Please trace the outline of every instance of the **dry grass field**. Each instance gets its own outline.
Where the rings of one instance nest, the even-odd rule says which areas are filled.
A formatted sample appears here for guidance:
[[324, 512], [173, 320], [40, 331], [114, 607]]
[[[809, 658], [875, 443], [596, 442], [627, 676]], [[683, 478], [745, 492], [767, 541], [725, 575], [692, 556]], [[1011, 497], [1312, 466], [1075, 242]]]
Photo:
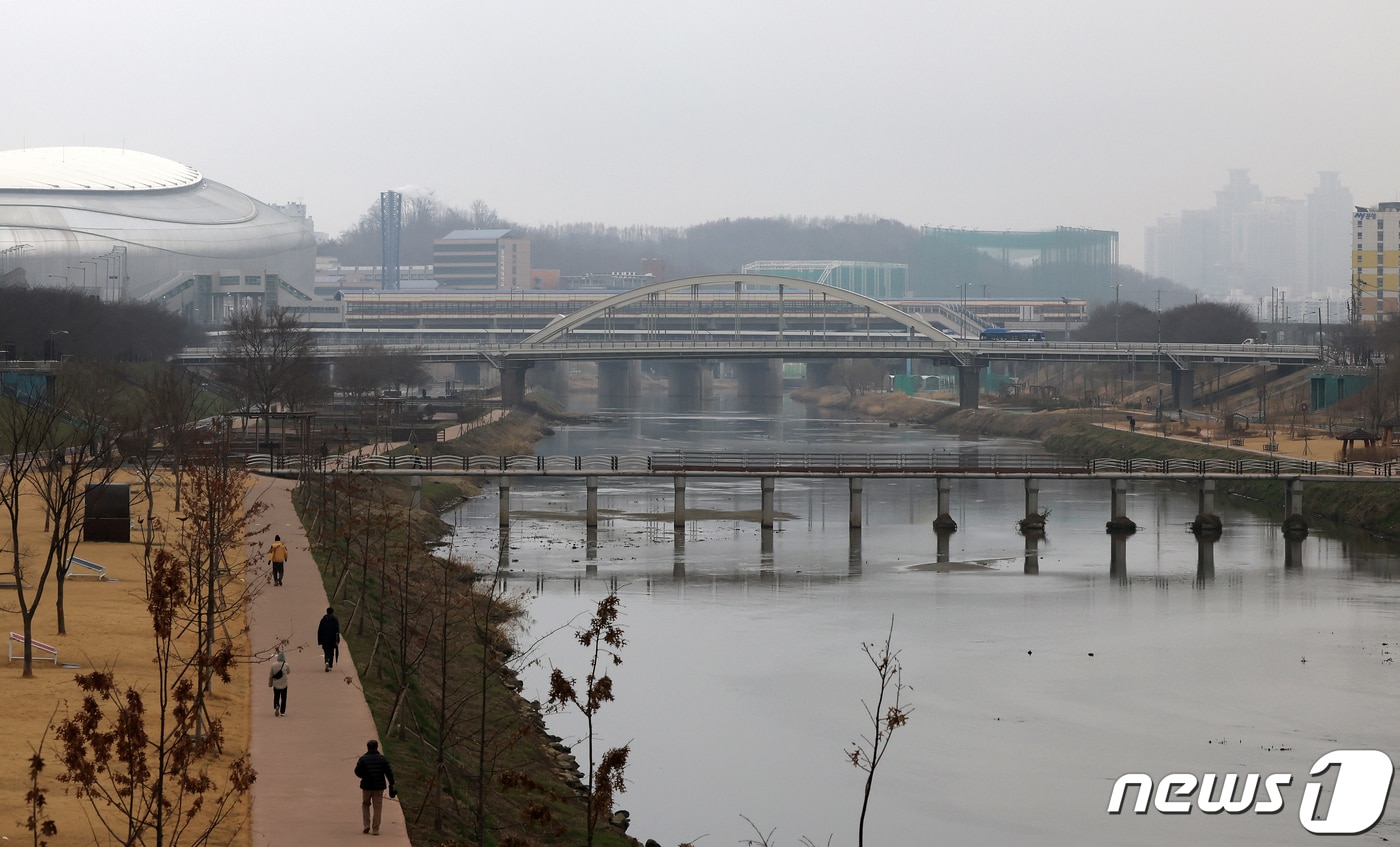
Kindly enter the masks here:
[[[46, 839], [51, 847], [107, 843], [88, 802], [75, 797], [57, 778], [62, 769], [50, 727], [78, 708], [82, 698], [74, 676], [96, 669], [111, 670], [120, 686], [152, 691], [156, 681], [152, 628], [145, 605], [142, 544], [134, 527], [132, 543], [80, 543], [75, 555], [105, 567], [108, 579], [70, 578], [65, 587], [67, 633], [59, 636], [54, 604], [56, 584], [52, 574], [43, 590], [33, 628], [34, 639], [57, 648], [57, 663], [35, 661], [33, 678], [22, 678], [22, 660], [12, 660], [0, 672], [0, 812], [0, 835], [13, 844], [34, 843], [23, 825], [28, 812], [25, 796], [29, 789], [27, 764], [48, 732], [42, 752], [46, 765], [39, 782], [47, 789], [48, 815], [57, 825], [58, 835]], [[229, 685], [215, 684], [210, 709], [224, 721], [226, 753], [248, 750], [250, 672], [244, 664]], [[19, 546], [42, 562], [47, 543], [36, 497], [34, 511], [22, 520]], [[0, 619], [5, 637], [23, 631], [14, 587], [0, 587]], [[172, 537], [181, 525], [172, 513], [173, 488], [168, 484], [157, 489], [156, 512]], [[230, 842], [238, 847], [250, 844], [246, 827]], [[133, 518], [145, 514], [145, 504], [132, 503]], [[9, 532], [0, 543], [9, 559]], [[235, 652], [246, 656], [247, 646], [235, 644]], [[236, 818], [246, 817], [246, 799]], [[18, 655], [23, 645], [10, 642]], [[30, 602], [35, 580], [30, 578]], [[235, 635], [246, 627], [234, 626]]]

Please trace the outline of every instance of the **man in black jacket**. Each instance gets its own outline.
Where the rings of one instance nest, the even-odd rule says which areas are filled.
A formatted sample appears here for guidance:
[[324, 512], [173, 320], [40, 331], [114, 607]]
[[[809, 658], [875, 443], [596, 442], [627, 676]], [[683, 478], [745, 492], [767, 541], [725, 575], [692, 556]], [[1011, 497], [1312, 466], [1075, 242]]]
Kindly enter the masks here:
[[325, 672], [329, 672], [333, 667], [335, 656], [340, 640], [340, 625], [338, 619], [334, 616], [333, 608], [327, 608], [326, 613], [321, 620], [318, 627], [318, 644], [323, 648]]
[[377, 740], [369, 740], [367, 744], [367, 752], [358, 759], [354, 771], [355, 775], [360, 778], [360, 786], [362, 790], [363, 832], [378, 836], [380, 827], [383, 797], [386, 786], [390, 791], [390, 797], [396, 796], [394, 785], [394, 777], [390, 763], [379, 751], [379, 746]]

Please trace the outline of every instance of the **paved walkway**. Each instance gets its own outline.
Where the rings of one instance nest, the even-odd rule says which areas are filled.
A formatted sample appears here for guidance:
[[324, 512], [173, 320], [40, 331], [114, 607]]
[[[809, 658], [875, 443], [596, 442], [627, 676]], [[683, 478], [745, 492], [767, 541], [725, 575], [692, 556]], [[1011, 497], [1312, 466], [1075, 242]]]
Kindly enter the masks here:
[[[360, 839], [377, 847], [410, 847], [399, 801], [385, 798], [380, 838], [362, 834], [360, 792], [353, 768], [368, 739], [378, 738], [348, 646], [342, 642], [339, 664], [326, 674], [315, 632], [329, 602], [290, 498], [294, 481], [258, 477], [246, 500], [262, 499], [269, 507], [258, 520], [271, 528], [254, 540], [264, 550], [279, 533], [290, 552], [282, 588], [262, 582], [250, 612], [252, 650], [265, 655], [282, 644], [290, 669], [286, 717], [273, 717], [267, 662], [252, 665], [251, 758], [258, 775], [252, 791], [252, 847], [311, 847], [346, 844]], [[395, 765], [393, 745], [381, 742], [381, 750]], [[271, 573], [266, 562], [254, 571], [263, 580]], [[343, 624], [349, 615], [337, 610]]]

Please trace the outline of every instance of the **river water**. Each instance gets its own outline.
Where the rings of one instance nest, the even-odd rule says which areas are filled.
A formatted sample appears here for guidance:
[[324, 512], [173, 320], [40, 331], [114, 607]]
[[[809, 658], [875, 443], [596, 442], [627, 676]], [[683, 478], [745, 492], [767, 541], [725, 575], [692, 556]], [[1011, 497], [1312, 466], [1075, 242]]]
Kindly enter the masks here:
[[[876, 674], [860, 648], [892, 631], [912, 712], [878, 769], [864, 832], [871, 844], [1036, 845], [1300, 844], [1315, 839], [1298, 820], [1305, 783], [1321, 782], [1324, 810], [1338, 771], [1309, 777], [1313, 762], [1333, 749], [1400, 751], [1396, 693], [1400, 691], [1400, 568], [1391, 544], [1318, 530], [1300, 543], [1284, 542], [1275, 511], [1216, 497], [1226, 532], [1205, 548], [1186, 530], [1197, 509], [1194, 490], [1168, 484], [1136, 484], [1127, 511], [1140, 530], [1116, 549], [1103, 527], [1110, 514], [1108, 482], [1044, 480], [1039, 505], [1050, 510], [1048, 536], [1032, 546], [1014, 530], [1025, 504], [1020, 481], [954, 481], [952, 514], [960, 526], [940, 552], [932, 481], [866, 481], [863, 532], [851, 536], [845, 481], [778, 480], [780, 527], [764, 534], [748, 512], [759, 508], [759, 481], [691, 480], [687, 510], [709, 510], [679, 537], [671, 530], [671, 480], [603, 481], [598, 498], [604, 517], [594, 540], [584, 531], [582, 481], [520, 482], [512, 492], [513, 525], [507, 538], [497, 532], [497, 499], [488, 493], [453, 513], [459, 556], [488, 565], [505, 562], [512, 590], [528, 593], [542, 662], [524, 673], [527, 695], [544, 701], [551, 664], [581, 678], [585, 653], [560, 625], [585, 622], [598, 600], [614, 589], [621, 595], [628, 642], [613, 675], [616, 697], [596, 717], [600, 747], [631, 744], [627, 791], [616, 804], [632, 813], [632, 835], [666, 844], [735, 845], [764, 834], [772, 845], [855, 844], [864, 778], [843, 752], [872, 731], [863, 706], [879, 696]], [[671, 411], [661, 398], [610, 421], [563, 426], [537, 449], [555, 455], [643, 454], [681, 448], [725, 451], [1039, 453], [1036, 443], [1003, 439], [970, 440], [903, 426], [821, 419], [789, 400], [778, 414], [720, 407], [702, 413]], [[1177, 774], [1292, 774], [1279, 814], [1106, 813], [1114, 782], [1125, 773]], [[1393, 796], [1382, 819], [1363, 839], [1400, 839], [1400, 804]], [[573, 741], [582, 733], [578, 719], [551, 717], [551, 730]]]

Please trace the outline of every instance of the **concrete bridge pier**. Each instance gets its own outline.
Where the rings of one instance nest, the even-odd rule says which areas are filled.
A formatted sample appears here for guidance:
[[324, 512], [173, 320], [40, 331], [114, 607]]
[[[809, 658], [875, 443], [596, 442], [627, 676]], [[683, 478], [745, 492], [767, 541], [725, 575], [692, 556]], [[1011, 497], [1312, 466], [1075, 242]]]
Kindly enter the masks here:
[[686, 574], [685, 553], [685, 533], [683, 528], [678, 528], [673, 534], [673, 580], [684, 580]]
[[1282, 529], [1284, 536], [1291, 538], [1305, 538], [1308, 533], [1308, 526], [1303, 513], [1303, 484], [1301, 480], [1296, 479], [1287, 481], [1285, 489], [1285, 517]]
[[805, 362], [805, 385], [810, 388], [816, 388], [829, 385], [831, 374], [835, 364], [831, 359]]
[[1027, 478], [1024, 483], [1025, 489], [1025, 515], [1018, 523], [1019, 529], [1024, 533], [1044, 533], [1047, 518], [1041, 511], [1038, 500], [1040, 481], [1034, 478]]
[[614, 407], [633, 405], [641, 396], [641, 364], [639, 360], [622, 360], [620, 361], [598, 361], [598, 374], [597, 379], [599, 405]]
[[452, 378], [454, 382], [466, 385], [480, 385], [482, 381], [482, 372], [481, 363], [476, 361], [460, 361], [452, 364]]
[[979, 365], [964, 366], [960, 365], [957, 370], [960, 409], [978, 409], [980, 390], [980, 376], [983, 366]]
[[952, 532], [946, 531], [936, 531], [936, 563], [946, 563], [950, 561], [950, 543]]
[[586, 530], [585, 557], [588, 561], [596, 560], [598, 551], [598, 530], [597, 526], [588, 526]]
[[742, 400], [753, 401], [770, 400], [782, 397], [782, 360], [773, 358], [754, 361], [740, 361], [735, 363], [738, 397]]
[[1108, 532], [1112, 534], [1131, 534], [1136, 532], [1136, 524], [1126, 516], [1128, 485], [1127, 480], [1114, 478], [1111, 482], [1111, 517], [1106, 526]]
[[863, 487], [864, 479], [859, 477], [850, 477], [849, 482], [850, 501], [849, 514], [849, 525], [852, 530], [859, 530], [863, 524]]
[[1039, 573], [1039, 553], [1038, 548], [1043, 535], [1036, 533], [1025, 534], [1024, 573], [1028, 575], [1035, 575]]
[[1171, 380], [1173, 399], [1177, 409], [1190, 409], [1194, 404], [1194, 369], [1173, 369], [1171, 373]]
[[946, 477], [937, 477], [935, 481], [936, 487], [936, 507], [937, 513], [933, 524], [935, 531], [952, 532], [957, 530], [958, 526], [956, 520], [951, 517], [950, 512], [951, 490], [951, 480]]
[[1198, 491], [1198, 513], [1191, 525], [1193, 533], [1199, 536], [1212, 536], [1217, 537], [1221, 534], [1223, 527], [1221, 519], [1214, 512], [1214, 496], [1216, 488], [1216, 480], [1202, 479], [1199, 484]]
[[859, 574], [863, 569], [863, 529], [852, 526], [849, 531], [848, 574]]
[[686, 476], [678, 474], [674, 476], [674, 498], [673, 525], [676, 530], [683, 534], [686, 522], [686, 507], [685, 503], [686, 485]]
[[586, 476], [585, 480], [586, 492], [586, 527], [597, 529], [598, 524], [597, 498], [598, 492], [598, 476]]
[[531, 384], [548, 391], [562, 401], [566, 401], [569, 391], [569, 363], [562, 361], [538, 362], [529, 376]]
[[511, 483], [508, 477], [503, 476], [498, 479], [499, 503], [499, 517], [498, 526], [504, 530], [509, 528], [510, 524], [510, 491]]
[[501, 372], [501, 395], [502, 405], [506, 408], [516, 408], [522, 403], [525, 395], [526, 373], [532, 366], [534, 362], [512, 362], [504, 366]]
[[410, 498], [410, 509], [415, 510], [421, 508], [422, 496], [422, 477], [417, 474], [409, 478], [409, 482], [411, 491]]
[[774, 525], [774, 511], [775, 477], [765, 476], [760, 478], [761, 488], [761, 517], [760, 524], [762, 529], [772, 529]]
[[671, 397], [689, 404], [697, 405], [714, 398], [713, 373], [707, 362], [697, 361], [679, 361], [670, 363], [668, 392]]

